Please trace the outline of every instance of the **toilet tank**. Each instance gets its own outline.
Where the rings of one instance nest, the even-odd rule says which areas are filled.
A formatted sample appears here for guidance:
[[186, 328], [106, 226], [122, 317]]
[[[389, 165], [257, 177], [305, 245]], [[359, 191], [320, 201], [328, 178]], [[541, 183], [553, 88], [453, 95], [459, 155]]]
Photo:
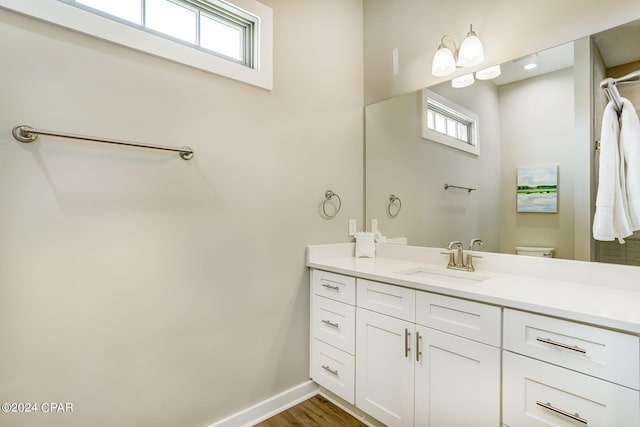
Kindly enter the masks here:
[[516, 255], [520, 255], [542, 257], [546, 257], [550, 258], [554, 256], [555, 248], [545, 247], [536, 247], [520, 246], [515, 247]]

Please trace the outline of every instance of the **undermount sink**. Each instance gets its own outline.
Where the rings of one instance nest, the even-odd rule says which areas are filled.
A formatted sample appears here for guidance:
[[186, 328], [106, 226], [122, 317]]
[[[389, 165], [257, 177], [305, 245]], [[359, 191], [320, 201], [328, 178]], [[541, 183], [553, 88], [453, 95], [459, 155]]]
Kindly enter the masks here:
[[478, 275], [473, 272], [463, 272], [447, 271], [424, 268], [416, 268], [411, 270], [399, 271], [397, 274], [405, 275], [422, 279], [432, 280], [434, 284], [442, 283], [445, 284], [460, 284], [460, 285], [477, 283], [488, 279], [490, 277]]

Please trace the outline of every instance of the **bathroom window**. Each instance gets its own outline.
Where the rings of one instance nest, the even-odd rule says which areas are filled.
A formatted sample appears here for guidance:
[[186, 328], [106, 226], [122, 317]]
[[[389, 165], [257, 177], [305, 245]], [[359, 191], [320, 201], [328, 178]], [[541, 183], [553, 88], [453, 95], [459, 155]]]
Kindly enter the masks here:
[[423, 138], [437, 142], [477, 155], [479, 154], [478, 140], [477, 136], [478, 122], [478, 116], [474, 113], [469, 111], [445, 98], [425, 89], [423, 93]]
[[250, 67], [254, 64], [253, 55], [254, 35], [259, 23], [258, 18], [226, 3], [210, 0], [206, 1], [188, 0], [58, 0], [107, 17], [124, 21], [139, 28], [206, 49], [216, 54]]
[[232, 4], [222, 0], [29, 0], [0, 0], [1, 6], [78, 31], [158, 56], [268, 89], [272, 89], [272, 9], [254, 0], [234, 0]]

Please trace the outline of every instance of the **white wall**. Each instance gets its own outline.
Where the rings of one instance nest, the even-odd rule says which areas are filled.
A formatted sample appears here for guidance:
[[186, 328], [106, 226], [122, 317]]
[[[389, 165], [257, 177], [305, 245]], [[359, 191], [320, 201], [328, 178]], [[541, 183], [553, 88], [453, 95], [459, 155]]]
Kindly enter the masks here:
[[[0, 55], [3, 59], [0, 86], [0, 310], [0, 402], [73, 402], [73, 415], [0, 414], [0, 426], [204, 426], [308, 380], [308, 276], [304, 264], [305, 244], [347, 241], [347, 218], [363, 218], [362, 173], [363, 103], [362, 4], [361, 0], [264, 0], [274, 11], [275, 79], [272, 93], [0, 10]], [[192, 145], [195, 159], [185, 162], [175, 154], [44, 137], [32, 145], [19, 144], [11, 136], [11, 127], [22, 123], [41, 128], [169, 145]], [[327, 188], [342, 196], [342, 210], [334, 221], [320, 218], [319, 205]]]
[[[472, 24], [484, 44], [486, 60], [479, 68], [500, 63], [589, 35], [640, 17], [640, 9], [637, 0], [614, 0], [606, 2], [595, 0], [526, 0], [522, 1], [500, 0], [462, 0], [443, 2], [416, 0], [407, 0], [400, 2], [384, 0], [364, 0], [365, 102], [367, 104], [432, 85], [443, 80], [431, 76], [431, 61], [442, 36], [446, 34], [452, 35], [459, 45]], [[392, 50], [398, 47], [399, 55], [399, 74], [393, 75]], [[473, 70], [458, 70], [457, 75]]]
[[[499, 90], [500, 107], [502, 180], [501, 187], [501, 209], [500, 252], [513, 254], [515, 246], [555, 247], [558, 258], [574, 259], [574, 187], [575, 163], [574, 78], [573, 67], [562, 70], [501, 86]], [[518, 213], [516, 207], [516, 179], [518, 167], [558, 164], [558, 213]]]

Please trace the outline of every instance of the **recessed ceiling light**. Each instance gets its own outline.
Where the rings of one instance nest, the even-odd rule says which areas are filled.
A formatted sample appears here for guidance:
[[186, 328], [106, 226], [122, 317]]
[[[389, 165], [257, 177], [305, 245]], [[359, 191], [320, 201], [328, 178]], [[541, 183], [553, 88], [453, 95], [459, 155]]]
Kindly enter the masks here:
[[524, 66], [524, 69], [529, 70], [533, 69], [537, 67], [537, 64], [535, 63], [529, 63]]

